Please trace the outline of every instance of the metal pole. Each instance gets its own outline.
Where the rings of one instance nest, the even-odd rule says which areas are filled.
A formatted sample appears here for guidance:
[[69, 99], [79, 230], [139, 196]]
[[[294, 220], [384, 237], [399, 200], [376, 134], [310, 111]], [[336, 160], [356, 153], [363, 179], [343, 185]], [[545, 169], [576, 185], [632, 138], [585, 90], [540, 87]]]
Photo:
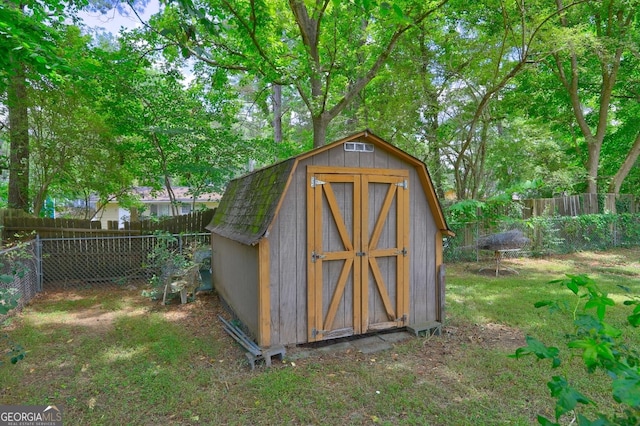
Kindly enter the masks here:
[[43, 288], [42, 260], [42, 242], [40, 238], [39, 234], [36, 234], [35, 245], [35, 256], [36, 272], [37, 288], [37, 292], [41, 292]]

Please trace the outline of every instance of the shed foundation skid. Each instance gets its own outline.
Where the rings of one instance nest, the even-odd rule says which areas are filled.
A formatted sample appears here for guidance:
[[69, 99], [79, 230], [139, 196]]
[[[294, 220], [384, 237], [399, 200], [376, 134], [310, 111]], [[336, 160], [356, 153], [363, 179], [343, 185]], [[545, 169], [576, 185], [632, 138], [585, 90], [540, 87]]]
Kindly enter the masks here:
[[265, 362], [266, 367], [271, 367], [272, 357], [277, 356], [280, 361], [283, 361], [286, 351], [284, 347], [279, 345], [273, 347], [263, 348], [259, 346], [254, 342], [239, 328], [219, 316], [219, 318], [223, 324], [223, 329], [247, 351], [245, 354], [253, 371], [255, 368], [256, 362], [261, 361]]

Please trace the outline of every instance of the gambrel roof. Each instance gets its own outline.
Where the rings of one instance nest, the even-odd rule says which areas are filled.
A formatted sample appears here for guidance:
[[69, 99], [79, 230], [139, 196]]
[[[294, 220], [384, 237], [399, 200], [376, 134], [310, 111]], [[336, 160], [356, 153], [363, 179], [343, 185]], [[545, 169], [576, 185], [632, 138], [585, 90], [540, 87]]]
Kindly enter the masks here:
[[265, 236], [278, 211], [292, 175], [300, 161], [350, 141], [359, 141], [373, 144], [377, 148], [389, 152], [415, 167], [421, 180], [421, 187], [425, 190], [425, 194], [439, 230], [445, 235], [452, 235], [447, 225], [430, 177], [423, 162], [376, 136], [368, 130], [360, 132], [267, 167], [255, 171], [235, 179], [230, 182], [211, 222], [206, 228], [213, 233], [247, 245], [255, 245]]
[[206, 227], [214, 233], [248, 245], [254, 245], [262, 238], [275, 215], [277, 205], [285, 189], [290, 173], [295, 162], [295, 157], [287, 160], [253, 172], [231, 181], [227, 188], [212, 220], [212, 222]]

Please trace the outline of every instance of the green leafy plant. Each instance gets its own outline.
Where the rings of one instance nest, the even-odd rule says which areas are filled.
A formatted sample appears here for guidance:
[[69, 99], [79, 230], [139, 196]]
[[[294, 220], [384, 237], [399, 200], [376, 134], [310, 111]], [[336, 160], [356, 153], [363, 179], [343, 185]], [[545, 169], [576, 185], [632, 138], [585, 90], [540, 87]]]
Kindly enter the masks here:
[[[637, 425], [640, 421], [640, 356], [637, 350], [624, 343], [624, 331], [605, 322], [607, 309], [615, 305], [614, 300], [601, 290], [594, 280], [585, 275], [568, 275], [565, 279], [550, 281], [565, 286], [577, 297], [574, 306], [550, 300], [536, 302], [535, 307], [548, 307], [554, 311], [564, 311], [572, 316], [574, 327], [574, 333], [567, 336], [567, 347], [570, 357], [580, 356], [589, 374], [599, 370], [604, 371], [612, 381], [612, 399], [621, 406], [623, 413], [610, 418], [600, 412], [597, 419], [591, 420], [581, 413], [581, 406], [596, 405], [594, 401], [572, 386], [568, 379], [561, 375], [556, 375], [547, 383], [552, 397], [556, 399], [555, 412], [555, 422], [539, 415], [538, 422], [543, 425], [557, 425], [561, 416], [568, 414], [574, 416], [573, 421], [580, 425]], [[547, 345], [529, 335], [526, 339], [527, 346], [518, 349], [511, 357], [518, 358], [532, 354], [540, 360], [550, 360], [552, 369], [558, 368], [562, 363], [561, 352], [559, 348]], [[627, 318], [629, 325], [637, 328], [640, 324], [640, 300], [636, 297], [625, 301], [624, 305], [633, 307], [633, 311]], [[628, 288], [619, 286], [628, 293]]]
[[478, 220], [482, 211], [485, 207], [485, 203], [477, 200], [461, 200], [449, 206], [446, 211], [448, 221], [454, 223], [461, 223], [474, 222]]
[[156, 237], [153, 248], [149, 253], [147, 257], [147, 263], [143, 266], [152, 272], [150, 283], [152, 288], [150, 292], [148, 291], [143, 292], [143, 295], [156, 299], [162, 294], [162, 287], [170, 276], [181, 269], [185, 269], [190, 265], [188, 259], [182, 254], [176, 237], [165, 231], [155, 231], [154, 236]]
[[3, 343], [0, 346], [1, 347], [5, 348], [3, 355], [0, 359], [0, 365], [4, 364], [3, 363], [2, 358], [6, 357], [10, 359], [11, 364], [15, 364], [20, 361], [24, 358], [26, 354], [24, 348], [20, 344], [13, 341], [8, 334], [4, 333], [0, 335], [0, 339]]
[[151, 271], [151, 276], [150, 283], [152, 287], [150, 291], [144, 290], [142, 294], [155, 300], [161, 298], [163, 294], [165, 285], [169, 279], [178, 275], [196, 265], [208, 261], [208, 258], [200, 259], [197, 255], [202, 247], [202, 245], [196, 242], [191, 243], [182, 247], [179, 243], [178, 238], [170, 233], [165, 231], [156, 231], [154, 234], [156, 238], [153, 249], [149, 253], [147, 257], [147, 262], [144, 266]]
[[[10, 288], [6, 289], [0, 289], [0, 315], [4, 315], [8, 314], [8, 312], [17, 307], [18, 303], [19, 295], [15, 288]], [[7, 277], [13, 279], [8, 275], [4, 274], [0, 276], [0, 281], [5, 282], [12, 282], [10, 281], [6, 281]]]
[[[0, 365], [2, 365], [2, 360], [5, 356], [9, 358], [11, 363], [15, 364], [24, 358], [25, 354], [24, 348], [19, 344], [11, 340], [10, 336], [5, 333], [1, 333], [0, 340], [4, 343], [0, 344], [0, 348], [5, 348], [2, 355], [0, 358]], [[0, 316], [4, 316], [17, 307], [20, 294], [16, 288], [0, 288]], [[12, 283], [14, 280], [14, 276], [19, 273], [14, 270], [12, 274], [0, 274], [0, 282], [5, 283]], [[4, 319], [0, 321], [0, 325], [4, 325], [5, 321]], [[22, 269], [18, 267], [18, 271], [22, 271]]]

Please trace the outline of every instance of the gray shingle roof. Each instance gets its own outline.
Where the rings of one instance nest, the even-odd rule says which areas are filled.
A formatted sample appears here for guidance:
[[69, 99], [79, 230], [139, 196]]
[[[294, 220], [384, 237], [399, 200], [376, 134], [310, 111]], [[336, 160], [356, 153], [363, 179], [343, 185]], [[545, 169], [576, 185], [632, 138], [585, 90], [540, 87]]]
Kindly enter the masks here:
[[274, 216], [279, 201], [283, 193], [292, 168], [295, 163], [295, 157], [256, 171], [233, 180], [229, 184], [211, 222], [206, 228], [214, 233], [241, 243], [249, 245], [254, 245], [263, 237]]

